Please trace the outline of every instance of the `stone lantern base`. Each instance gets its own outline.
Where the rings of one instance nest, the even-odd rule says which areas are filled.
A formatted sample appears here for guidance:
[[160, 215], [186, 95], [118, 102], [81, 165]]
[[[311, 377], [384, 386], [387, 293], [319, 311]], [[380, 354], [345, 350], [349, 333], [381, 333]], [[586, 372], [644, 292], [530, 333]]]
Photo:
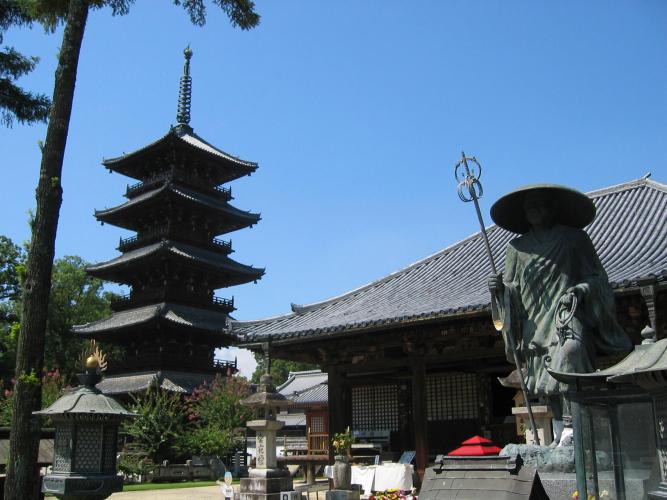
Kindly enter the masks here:
[[73, 500], [101, 500], [106, 498], [113, 493], [122, 491], [123, 487], [123, 477], [118, 475], [72, 475], [50, 474], [43, 478], [42, 492], [51, 494], [60, 499]]
[[280, 500], [280, 491], [293, 491], [293, 483], [292, 478], [288, 470], [275, 468], [276, 469], [249, 469], [249, 478], [242, 478], [240, 482], [240, 500]]

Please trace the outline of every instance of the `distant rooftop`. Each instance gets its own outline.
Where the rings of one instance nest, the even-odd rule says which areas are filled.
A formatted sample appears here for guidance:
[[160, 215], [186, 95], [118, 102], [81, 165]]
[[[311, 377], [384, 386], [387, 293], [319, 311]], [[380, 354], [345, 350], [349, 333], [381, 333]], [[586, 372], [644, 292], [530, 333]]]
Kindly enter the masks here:
[[328, 374], [319, 370], [313, 370], [294, 372], [290, 372], [289, 376], [287, 381], [277, 388], [278, 392], [283, 395], [293, 403], [298, 406], [305, 406], [315, 404], [327, 404], [328, 400]]
[[323, 373], [320, 369], [315, 370], [311, 370], [294, 372], [290, 372], [287, 381], [278, 387], [277, 386], [277, 391], [287, 397], [300, 392], [327, 381], [328, 377], [327, 373]]
[[[486, 256], [482, 238], [479, 232], [424, 259], [374, 282], [333, 298], [304, 306], [292, 305], [292, 313], [261, 320], [232, 322], [232, 331], [242, 343], [260, 341], [270, 336], [272, 340], [278, 340], [325, 337], [330, 334], [389, 327], [469, 313], [481, 313], [488, 309], [490, 300], [486, 282], [492, 272]], [[588, 193], [597, 207], [597, 218], [586, 229], [594, 243], [613, 288], [635, 287], [640, 279], [651, 278], [664, 283], [667, 274], [667, 185], [645, 178]], [[517, 235], [494, 225], [487, 227], [491, 248], [499, 268], [503, 268], [506, 244]]]

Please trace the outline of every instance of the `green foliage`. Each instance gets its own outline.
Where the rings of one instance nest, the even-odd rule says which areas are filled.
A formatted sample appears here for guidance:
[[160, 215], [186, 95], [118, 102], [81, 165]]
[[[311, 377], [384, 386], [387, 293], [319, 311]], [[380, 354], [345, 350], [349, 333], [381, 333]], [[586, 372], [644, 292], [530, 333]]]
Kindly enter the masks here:
[[[47, 325], [45, 348], [45, 366], [58, 368], [67, 379], [71, 379], [76, 372], [75, 364], [79, 354], [88, 341], [75, 337], [71, 330], [73, 325], [83, 324], [106, 317], [111, 313], [109, 305], [113, 294], [104, 293], [102, 281], [88, 275], [84, 268], [89, 264], [77, 256], [67, 256], [54, 261]], [[111, 363], [121, 355], [120, 349], [105, 345], [101, 345]]]
[[[57, 400], [61, 395], [66, 386], [65, 381], [58, 370], [55, 370], [43, 373], [41, 380], [42, 392], [42, 408], [47, 408]], [[10, 426], [12, 417], [14, 400], [14, 393], [13, 388], [14, 382], [12, 379], [12, 388], [4, 389], [4, 393], [0, 396], [0, 426]], [[31, 371], [31, 374], [24, 376], [26, 381], [30, 383], [41, 383], [35, 373]], [[3, 380], [0, 380], [0, 387], [4, 386]]]
[[134, 460], [138, 457], [144, 457], [156, 463], [177, 458], [177, 443], [184, 431], [184, 425], [186, 416], [185, 409], [178, 394], [170, 393], [152, 385], [146, 393], [139, 395], [133, 395], [130, 410], [139, 416], [126, 422], [121, 427], [122, 434], [131, 439], [131, 445], [127, 446], [124, 453], [135, 456], [127, 461]]
[[[30, 19], [35, 20], [44, 25], [46, 29], [53, 31], [65, 18], [70, 0], [14, 0], [21, 5], [21, 11]], [[252, 0], [213, 0], [213, 4], [217, 5], [228, 17], [232, 25], [245, 30], [253, 28], [259, 24], [260, 16], [254, 11], [255, 5]], [[183, 7], [189, 16], [192, 23], [198, 26], [206, 25], [206, 0], [172, 0], [174, 5]], [[125, 15], [130, 12], [130, 8], [137, 0], [89, 0], [90, 7], [94, 9], [109, 7], [114, 15]]]
[[350, 430], [349, 425], [344, 432], [334, 434], [331, 440], [333, 446], [336, 454], [340, 455], [343, 454], [349, 455], [351, 445], [356, 441]]
[[[276, 359], [271, 359], [271, 372], [273, 384], [277, 386], [283, 384], [288, 378], [290, 372], [313, 370], [318, 368], [317, 365], [306, 363]], [[251, 381], [254, 383], [259, 383], [261, 376], [266, 372], [266, 362], [264, 356], [259, 353], [255, 353], [255, 358], [257, 362], [257, 366], [251, 377]]]
[[196, 426], [187, 430], [185, 434], [179, 439], [178, 449], [186, 456], [198, 455], [201, 456], [215, 456], [222, 457], [235, 449], [235, 436], [232, 431], [225, 429], [221, 429], [208, 425], [202, 427]]
[[129, 443], [119, 455], [117, 463], [118, 469], [121, 472], [127, 475], [139, 475], [145, 473], [147, 468], [145, 462], [148, 457], [144, 451]]
[[11, 300], [15, 300], [19, 296], [22, 273], [25, 265], [25, 251], [19, 246], [13, 243], [13, 241], [5, 236], [0, 235], [0, 301]]
[[15, 360], [17, 335], [20, 327], [18, 301], [20, 297], [21, 283], [25, 267], [25, 251], [19, 246], [14, 244], [11, 239], [0, 235], [0, 377], [7, 379], [13, 377]]
[[[5, 46], [0, 49], [0, 121], [10, 128], [16, 119], [19, 123], [31, 123], [47, 120], [50, 102], [44, 94], [34, 94], [20, 88], [15, 82], [21, 77], [33, 71], [38, 61], [36, 57], [26, 57], [12, 47]], [[4, 32], [11, 26], [29, 26], [32, 20], [19, 0], [1, 0], [0, 5], [0, 44], [2, 44]]]
[[18, 381], [25, 384], [32, 385], [40, 385], [40, 379], [38, 378], [36, 373], [34, 369], [29, 373], [23, 373], [18, 377]]
[[223, 456], [234, 449], [236, 438], [241, 435], [246, 422], [251, 416], [250, 409], [241, 405], [241, 401], [250, 394], [250, 387], [246, 379], [241, 377], [226, 377], [216, 376], [212, 383], [204, 385], [198, 388], [186, 399], [188, 426], [178, 445], [181, 452], [185, 455], [210, 455]]
[[[71, 381], [76, 372], [75, 363], [86, 341], [75, 337], [71, 330], [73, 325], [86, 323], [100, 319], [110, 314], [109, 305], [112, 295], [104, 292], [102, 282], [86, 274], [85, 269], [87, 263], [78, 256], [66, 256], [54, 262], [46, 332], [44, 365], [53, 369], [57, 368], [67, 382]], [[21, 284], [25, 266], [25, 252], [8, 238], [0, 235], [0, 378], [9, 379], [14, 375], [17, 336], [20, 328], [21, 302]], [[119, 348], [101, 345], [111, 362], [122, 354]]]

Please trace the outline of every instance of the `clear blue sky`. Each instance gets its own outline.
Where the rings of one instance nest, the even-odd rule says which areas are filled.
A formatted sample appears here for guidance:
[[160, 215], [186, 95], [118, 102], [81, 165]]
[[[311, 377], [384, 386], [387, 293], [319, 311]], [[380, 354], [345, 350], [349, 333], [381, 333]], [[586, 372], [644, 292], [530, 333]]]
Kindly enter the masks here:
[[[85, 35], [63, 177], [64, 197], [56, 250], [58, 256], [77, 254], [92, 262], [116, 257], [115, 247], [125, 231], [95, 222], [92, 209], [119, 205], [128, 179], [103, 169], [100, 160], [136, 149], [162, 136], [174, 122], [183, 47], [192, 46], [193, 105], [191, 122], [196, 132], [225, 151], [260, 164], [257, 174], [232, 183], [236, 207], [263, 213], [258, 226], [231, 234], [238, 261], [268, 269], [260, 282], [217, 292], [223, 296], [235, 295], [238, 319], [254, 319], [288, 312], [290, 302], [309, 304], [373, 281], [477, 231], [473, 207], [458, 200], [452, 169], [462, 149], [482, 161], [485, 217], [492, 201], [520, 184], [554, 181], [586, 191], [637, 178], [650, 171], [656, 181], [667, 182], [667, 3], [663, 0], [516, 1], [436, 0], [257, 1], [263, 23], [249, 33], [234, 29], [210, 1], [207, 26], [194, 28], [183, 11], [169, 2], [139, 0], [128, 16], [113, 18], [108, 9], [92, 12]], [[2, 221], [0, 232], [19, 242], [28, 238], [27, 213], [33, 206], [39, 163], [38, 141], [44, 138], [45, 126], [0, 128]], [[60, 32], [49, 36], [38, 28], [9, 31], [4, 41], [25, 53], [42, 57], [36, 72], [20, 81], [25, 87], [51, 95]]]

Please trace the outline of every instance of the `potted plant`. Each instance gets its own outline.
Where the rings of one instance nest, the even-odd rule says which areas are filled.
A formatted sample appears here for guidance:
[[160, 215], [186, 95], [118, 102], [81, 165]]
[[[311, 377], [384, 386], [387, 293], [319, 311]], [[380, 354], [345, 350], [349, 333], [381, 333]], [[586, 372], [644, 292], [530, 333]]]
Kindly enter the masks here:
[[345, 432], [334, 434], [332, 441], [335, 453], [335, 462], [333, 468], [333, 477], [334, 489], [347, 490], [351, 490], [351, 466], [349, 462], [349, 456], [351, 445], [355, 441], [348, 426]]

